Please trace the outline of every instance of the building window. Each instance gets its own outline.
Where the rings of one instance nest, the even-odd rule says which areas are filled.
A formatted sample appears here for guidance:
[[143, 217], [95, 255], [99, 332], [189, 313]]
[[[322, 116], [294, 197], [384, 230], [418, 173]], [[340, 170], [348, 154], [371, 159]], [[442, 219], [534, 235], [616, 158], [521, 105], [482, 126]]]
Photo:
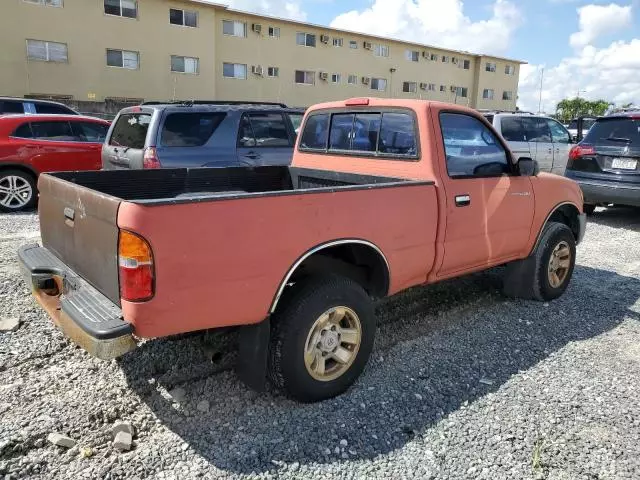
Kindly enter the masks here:
[[173, 72], [195, 74], [199, 74], [199, 59], [194, 57], [176, 56], [171, 55], [171, 71]]
[[515, 73], [515, 67], [512, 65], [506, 65], [505, 68], [505, 74], [508, 75], [514, 75]]
[[223, 20], [223, 35], [241, 37], [247, 37], [247, 26], [245, 22], [235, 21]]
[[337, 73], [335, 73], [331, 75], [331, 82], [334, 83], [340, 83], [341, 81], [341, 74]]
[[417, 83], [415, 82], [403, 82], [403, 89], [402, 91], [406, 93], [416, 93], [417, 91]]
[[29, 60], [35, 60], [51, 62], [68, 62], [68, 49], [67, 44], [55, 42], [35, 40], [27, 40], [27, 56]]
[[62, 0], [24, 0], [25, 2], [35, 4], [57, 7], [61, 7], [64, 5], [63, 4]]
[[510, 101], [513, 99], [513, 92], [511, 91], [503, 91], [503, 100]]
[[468, 94], [468, 88], [464, 87], [456, 87], [456, 91], [455, 92], [457, 97], [466, 98], [467, 98]]
[[300, 84], [314, 85], [315, 81], [315, 72], [309, 71], [303, 71], [295, 70], [295, 83]]
[[463, 68], [467, 70], [471, 69], [470, 68], [470, 60], [463, 60]]
[[354, 74], [350, 74], [349, 76], [348, 74], [348, 79], [347, 83], [350, 85], [357, 85], [358, 80], [358, 76]]
[[438, 55], [434, 53], [433, 52], [430, 56], [430, 60], [433, 61], [437, 61], [438, 59]]
[[116, 67], [128, 69], [138, 69], [139, 65], [139, 53], [134, 51], [128, 51], [111, 49], [107, 49], [107, 65], [112, 67]]
[[267, 76], [270, 77], [279, 77], [279, 68], [277, 67], [268, 67], [267, 72]]
[[280, 28], [278, 27], [271, 27], [271, 25], [268, 29], [268, 35], [269, 37], [278, 38], [280, 37]]
[[483, 99], [493, 100], [494, 98], [494, 90], [492, 89], [484, 89], [483, 92]]
[[242, 64], [226, 63], [226, 61], [223, 65], [223, 78], [247, 79], [247, 64]]
[[489, 72], [496, 72], [496, 64], [491, 62], [487, 62], [485, 68], [486, 71]]
[[197, 27], [198, 14], [194, 11], [190, 11], [179, 9], [170, 8], [169, 16], [170, 18], [170, 24], [191, 27]]
[[356, 49], [358, 48], [358, 44], [357, 41], [351, 40], [349, 43], [349, 48], [352, 49]]
[[450, 57], [448, 56], [443, 55], [442, 58], [442, 62], [445, 63], [449, 63], [450, 61]]
[[446, 85], [440, 85], [440, 90], [438, 91], [442, 92], [446, 92]]
[[370, 88], [373, 90], [383, 91], [386, 90], [387, 79], [377, 78], [373, 78], [371, 79]]
[[310, 34], [302, 32], [297, 32], [296, 37], [296, 42], [298, 46], [315, 47], [316, 45], [316, 34]]
[[389, 47], [386, 45], [385, 45], [378, 44], [374, 45], [374, 55], [378, 57], [388, 57], [389, 55]]
[[435, 91], [436, 87], [437, 86], [433, 83], [429, 83], [427, 86], [427, 90], [430, 91]]
[[333, 38], [332, 42], [334, 47], [342, 47], [343, 45], [343, 38]]
[[130, 18], [137, 18], [137, 0], [104, 0], [104, 10], [105, 14], [118, 16]]
[[419, 53], [418, 51], [406, 50], [405, 52], [405, 56], [406, 60], [416, 62], [420, 61], [419, 60]]

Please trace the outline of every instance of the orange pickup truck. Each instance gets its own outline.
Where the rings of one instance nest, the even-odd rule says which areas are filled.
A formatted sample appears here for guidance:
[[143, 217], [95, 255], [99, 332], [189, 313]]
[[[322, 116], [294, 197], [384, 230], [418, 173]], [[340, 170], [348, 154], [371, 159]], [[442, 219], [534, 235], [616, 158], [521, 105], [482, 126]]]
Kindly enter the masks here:
[[239, 378], [258, 389], [267, 377], [291, 396], [304, 402], [333, 397], [348, 388], [363, 370], [371, 352], [375, 336], [374, 300], [413, 287], [505, 264], [505, 293], [510, 296], [549, 301], [563, 294], [573, 273], [576, 249], [585, 231], [582, 194], [576, 183], [563, 177], [541, 173], [531, 158], [514, 158], [504, 141], [479, 113], [461, 106], [425, 101], [358, 98], [313, 106], [305, 115], [291, 167], [72, 172], [41, 175], [39, 182], [42, 246], [28, 244], [18, 251], [22, 268], [36, 298], [66, 335], [94, 355], [109, 360], [135, 348], [137, 339], [226, 327], [239, 328]]

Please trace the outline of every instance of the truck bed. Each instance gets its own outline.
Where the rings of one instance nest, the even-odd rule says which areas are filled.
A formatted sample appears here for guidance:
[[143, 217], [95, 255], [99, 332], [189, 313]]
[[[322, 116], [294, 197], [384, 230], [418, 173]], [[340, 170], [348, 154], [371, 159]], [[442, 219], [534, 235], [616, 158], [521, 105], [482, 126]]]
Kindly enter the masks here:
[[60, 172], [49, 175], [124, 201], [147, 205], [160, 205], [220, 200], [228, 200], [232, 198], [298, 194], [375, 188], [414, 184], [424, 184], [428, 182], [378, 176], [364, 175], [281, 166], [269, 166], [250, 168], [197, 168], [142, 170], [127, 170], [72, 172]]

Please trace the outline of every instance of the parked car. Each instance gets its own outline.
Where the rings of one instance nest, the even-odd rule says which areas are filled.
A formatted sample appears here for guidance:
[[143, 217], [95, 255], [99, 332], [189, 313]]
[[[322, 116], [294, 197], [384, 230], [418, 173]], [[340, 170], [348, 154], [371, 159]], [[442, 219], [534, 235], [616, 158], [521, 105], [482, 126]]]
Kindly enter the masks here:
[[185, 167], [212, 167], [286, 165], [290, 163], [296, 136], [294, 122], [304, 114], [298, 109], [287, 109], [283, 104], [263, 104], [212, 102], [188, 102], [173, 104], [146, 103], [140, 106], [125, 108], [116, 116], [102, 151], [103, 170], [120, 169], [167, 168]]
[[10, 97], [0, 97], [0, 115], [13, 114], [57, 114], [78, 115], [78, 112], [61, 103], [46, 100], [30, 99]]
[[580, 143], [574, 146], [570, 153], [566, 176], [576, 181], [580, 186], [584, 194], [585, 210], [589, 214], [593, 213], [597, 205], [617, 204], [640, 207], [640, 111], [618, 113], [598, 118]]
[[561, 123], [552, 118], [526, 113], [484, 113], [485, 117], [504, 138], [516, 156], [527, 156], [535, 159], [538, 163], [541, 171], [563, 175], [565, 170], [572, 141], [570, 134]]
[[[114, 358], [137, 347], [134, 338], [157, 337], [212, 328], [239, 327], [239, 376], [251, 386], [261, 387], [267, 370], [273, 383], [298, 400], [314, 402], [342, 393], [362, 372], [373, 347], [376, 325], [373, 300], [419, 285], [456, 277], [498, 265], [506, 265], [505, 291], [508, 295], [547, 301], [562, 296], [572, 276], [576, 251], [585, 229], [581, 192], [576, 182], [554, 175], [539, 173], [532, 158], [516, 158], [496, 131], [475, 111], [458, 105], [414, 100], [360, 98], [312, 106], [305, 116], [292, 167], [209, 168], [61, 173], [43, 175], [39, 182], [41, 194], [40, 221], [42, 245], [23, 246], [18, 254], [28, 283], [37, 299], [67, 336], [99, 358]], [[466, 138], [483, 139], [469, 146]]]
[[99, 119], [77, 115], [8, 115], [0, 117], [0, 212], [12, 212], [35, 207], [37, 200], [36, 180], [39, 174], [46, 172], [72, 170], [99, 170], [101, 166], [101, 147], [109, 127], [109, 122]]
[[[593, 124], [595, 123], [596, 118], [590, 117], [583, 119], [582, 124], [580, 128], [578, 128], [578, 119], [572, 119], [569, 124], [567, 128], [571, 136], [573, 142], [577, 142], [584, 138]], [[578, 131], [582, 132], [578, 135]]]

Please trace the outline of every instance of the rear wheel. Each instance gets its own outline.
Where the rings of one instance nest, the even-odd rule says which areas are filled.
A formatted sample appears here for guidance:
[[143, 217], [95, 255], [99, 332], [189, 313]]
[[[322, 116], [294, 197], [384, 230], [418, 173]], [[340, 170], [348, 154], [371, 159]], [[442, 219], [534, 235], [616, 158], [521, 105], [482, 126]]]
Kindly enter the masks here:
[[5, 171], [0, 171], [0, 211], [5, 212], [15, 212], [35, 207], [37, 200], [36, 182], [32, 175], [26, 173], [18, 170], [7, 170]]
[[328, 276], [309, 280], [295, 286], [283, 305], [273, 316], [272, 342], [269, 357], [269, 375], [273, 384], [282, 389], [291, 397], [304, 402], [312, 402], [331, 398], [343, 392], [354, 382], [364, 369], [373, 347], [376, 324], [372, 300], [360, 285], [349, 279], [337, 276]]

